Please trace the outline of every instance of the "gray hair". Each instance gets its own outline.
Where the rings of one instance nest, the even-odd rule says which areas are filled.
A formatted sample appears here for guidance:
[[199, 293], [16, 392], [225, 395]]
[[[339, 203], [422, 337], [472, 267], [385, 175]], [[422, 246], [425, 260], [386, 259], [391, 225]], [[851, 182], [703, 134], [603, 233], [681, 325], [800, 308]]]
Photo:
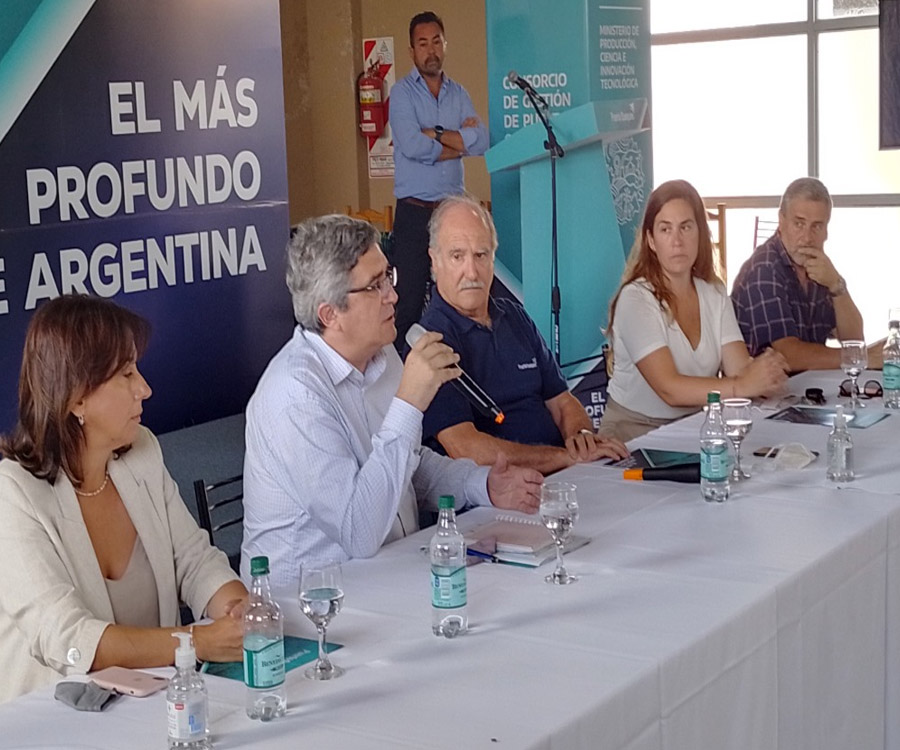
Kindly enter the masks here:
[[496, 251], [498, 244], [497, 232], [490, 213], [478, 200], [469, 194], [452, 195], [442, 200], [432, 214], [428, 225], [429, 235], [429, 247], [438, 249], [437, 239], [441, 229], [445, 214], [452, 208], [456, 206], [463, 206], [470, 209], [476, 213], [490, 233], [492, 251]]
[[780, 215], [786, 216], [789, 204], [796, 199], [800, 199], [827, 204], [829, 219], [832, 211], [833, 202], [829, 192], [825, 185], [818, 179], [811, 177], [803, 177], [795, 180], [787, 187], [781, 199], [779, 210]]
[[351, 272], [361, 258], [378, 240], [377, 230], [367, 222], [336, 214], [304, 220], [293, 228], [286, 250], [287, 260], [286, 282], [291, 295], [295, 319], [304, 328], [321, 334], [323, 329], [318, 313], [320, 304], [331, 304], [341, 311], [347, 308]]

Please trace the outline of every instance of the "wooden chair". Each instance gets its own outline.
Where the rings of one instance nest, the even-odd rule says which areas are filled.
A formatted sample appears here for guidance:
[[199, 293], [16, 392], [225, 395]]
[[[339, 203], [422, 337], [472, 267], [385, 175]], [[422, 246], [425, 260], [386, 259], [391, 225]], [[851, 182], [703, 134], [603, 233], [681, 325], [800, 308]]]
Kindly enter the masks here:
[[771, 237], [778, 228], [778, 221], [762, 219], [757, 215], [754, 224], [754, 240], [753, 249], [757, 248]]
[[243, 479], [241, 474], [218, 482], [207, 483], [200, 478], [193, 483], [198, 513], [199, 525], [207, 531], [211, 543], [226, 552], [232, 568], [239, 573], [240, 553], [240, 535], [237, 545], [231, 544], [225, 545], [221, 534], [217, 542], [216, 536], [222, 530], [243, 522]]
[[350, 205], [346, 205], [344, 213], [348, 216], [367, 221], [381, 230], [383, 234], [391, 234], [393, 226], [393, 206], [386, 205], [383, 212], [379, 212], [372, 209], [362, 209], [356, 212]]
[[717, 251], [718, 261], [717, 263], [719, 274], [727, 285], [727, 246], [726, 223], [726, 204], [722, 202], [718, 202], [715, 210], [707, 208], [707, 219], [710, 223], [713, 229], [713, 243], [714, 247]]

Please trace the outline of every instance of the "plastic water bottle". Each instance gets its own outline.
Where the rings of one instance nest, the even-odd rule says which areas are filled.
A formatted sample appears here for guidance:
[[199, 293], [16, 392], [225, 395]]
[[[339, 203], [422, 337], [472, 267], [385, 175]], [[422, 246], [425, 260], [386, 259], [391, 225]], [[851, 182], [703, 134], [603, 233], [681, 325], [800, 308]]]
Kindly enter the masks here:
[[833, 428], [828, 437], [827, 446], [828, 467], [826, 474], [827, 478], [834, 482], [843, 482], [852, 481], [855, 477], [853, 466], [853, 448], [852, 439], [848, 431], [842, 405], [837, 405]]
[[251, 559], [251, 584], [248, 604], [244, 615], [243, 632], [244, 680], [247, 688], [246, 703], [247, 715], [252, 719], [267, 721], [284, 715], [286, 706], [283, 623], [280, 608], [272, 598], [269, 580], [269, 562], [267, 557], [259, 556]]
[[730, 492], [729, 476], [730, 466], [729, 442], [722, 413], [719, 391], [708, 392], [706, 417], [700, 431], [701, 492], [704, 499], [709, 502], [723, 502], [728, 499]]
[[430, 551], [432, 586], [432, 628], [434, 634], [452, 638], [467, 631], [467, 609], [466, 547], [463, 535], [459, 533], [456, 526], [454, 496], [446, 495], [439, 498], [439, 514], [436, 531], [430, 542]]
[[883, 349], [883, 402], [885, 407], [891, 409], [900, 409], [900, 321], [893, 319], [889, 321], [889, 334]]
[[173, 750], [210, 750], [212, 745], [209, 739], [208, 722], [208, 694], [202, 675], [196, 671], [196, 657], [190, 633], [177, 632], [172, 635], [180, 639], [180, 644], [175, 653], [176, 674], [169, 682], [166, 695], [168, 722], [168, 749]]

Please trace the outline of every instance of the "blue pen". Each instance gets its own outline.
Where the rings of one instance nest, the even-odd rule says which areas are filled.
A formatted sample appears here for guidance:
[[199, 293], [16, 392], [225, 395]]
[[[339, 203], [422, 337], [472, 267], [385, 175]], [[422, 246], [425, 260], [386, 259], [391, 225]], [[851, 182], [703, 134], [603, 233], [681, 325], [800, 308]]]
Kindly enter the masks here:
[[491, 562], [498, 562], [498, 560], [494, 554], [489, 553], [469, 547], [467, 547], [467, 555], [469, 555], [490, 561]]

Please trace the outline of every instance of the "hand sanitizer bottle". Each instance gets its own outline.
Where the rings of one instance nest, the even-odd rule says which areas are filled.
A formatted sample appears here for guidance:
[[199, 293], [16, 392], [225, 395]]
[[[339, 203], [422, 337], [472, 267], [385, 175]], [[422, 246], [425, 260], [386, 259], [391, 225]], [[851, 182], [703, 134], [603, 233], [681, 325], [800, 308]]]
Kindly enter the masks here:
[[828, 479], [834, 482], [845, 482], [852, 481], [855, 476], [853, 469], [853, 446], [852, 439], [848, 431], [842, 405], [837, 405], [833, 428], [828, 437], [827, 446], [828, 466], [826, 475]]
[[176, 675], [170, 680], [167, 692], [168, 736], [168, 750], [210, 750], [212, 746], [209, 739], [208, 722], [208, 698], [207, 691], [202, 675], [196, 671], [196, 657], [190, 633], [176, 632], [171, 635], [180, 639], [180, 644], [175, 653]]

